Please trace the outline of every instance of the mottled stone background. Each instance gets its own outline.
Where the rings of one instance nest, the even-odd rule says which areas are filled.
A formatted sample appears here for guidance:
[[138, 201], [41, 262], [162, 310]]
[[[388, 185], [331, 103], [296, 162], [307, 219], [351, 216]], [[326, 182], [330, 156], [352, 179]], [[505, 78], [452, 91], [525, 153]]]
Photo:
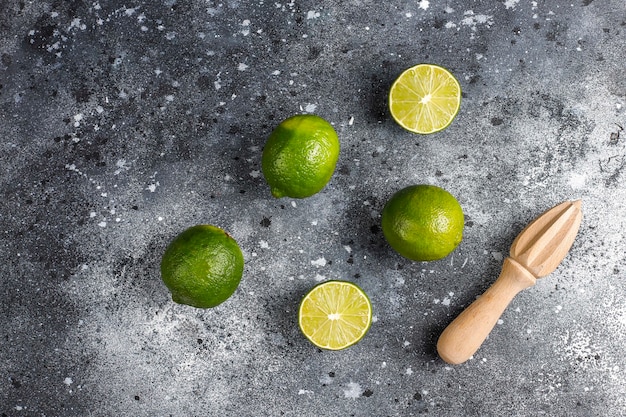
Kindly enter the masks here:
[[[490, 0], [312, 1], [164, 0], [58, 1], [0, 0], [0, 416], [305, 416], [626, 416], [626, 176], [626, 3], [622, 0]], [[475, 357], [461, 366], [449, 366], [438, 358], [434, 348], [438, 335], [457, 314], [494, 281], [514, 236], [535, 216], [563, 200], [583, 198], [584, 222], [570, 254], [555, 272], [518, 296]], [[246, 261], [243, 281], [234, 296], [216, 309], [200, 310], [174, 304], [160, 279], [158, 264], [166, 244], [185, 227], [207, 222], [228, 230], [241, 244]], [[334, 124], [343, 146], [336, 173], [324, 191], [306, 200], [273, 199], [259, 169], [265, 138], [283, 118], [302, 112], [316, 113]], [[390, 250], [380, 231], [380, 210], [393, 192], [414, 182], [441, 185], [457, 197], [466, 213], [465, 239], [454, 253], [442, 261], [416, 264]], [[357, 283], [372, 297], [375, 321], [368, 335], [356, 346], [341, 352], [321, 352], [306, 341], [297, 328], [296, 310], [301, 297], [319, 280], [346, 279]], [[464, 93], [460, 114], [447, 130], [424, 138], [401, 130], [387, 113], [386, 96], [391, 83], [403, 69], [423, 61], [443, 65], [459, 77]]]

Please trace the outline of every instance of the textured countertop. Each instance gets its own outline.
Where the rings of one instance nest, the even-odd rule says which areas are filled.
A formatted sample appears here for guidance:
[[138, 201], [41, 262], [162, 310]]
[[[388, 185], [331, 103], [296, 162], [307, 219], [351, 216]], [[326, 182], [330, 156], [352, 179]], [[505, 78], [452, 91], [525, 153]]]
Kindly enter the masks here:
[[[0, 8], [0, 416], [538, 416], [626, 416], [626, 37], [625, 0], [529, 1], [525, 0], [295, 1], [34, 1], [2, 0]], [[435, 342], [446, 325], [495, 280], [514, 237], [532, 218], [561, 201], [583, 199], [584, 222], [571, 251], [555, 272], [515, 298], [484, 345], [469, 362], [451, 367], [436, 356]], [[241, 245], [246, 262], [243, 280], [233, 297], [215, 309], [201, 310], [174, 304], [160, 278], [159, 263], [166, 244], [186, 227], [207, 222], [226, 229]], [[267, 136], [282, 119], [297, 113], [316, 113], [333, 123], [343, 147], [335, 174], [323, 192], [304, 200], [273, 199], [260, 171], [260, 155]], [[453, 254], [440, 261], [419, 264], [400, 257], [383, 241], [379, 215], [386, 200], [398, 189], [417, 182], [441, 186], [457, 197], [467, 215], [463, 241]], [[317, 350], [300, 333], [295, 315], [300, 299], [317, 281], [346, 278], [359, 284], [372, 299], [375, 321], [365, 339], [340, 353]], [[461, 110], [450, 128], [424, 137], [403, 131], [389, 116], [385, 99], [391, 82], [407, 67], [423, 62], [439, 64], [455, 73], [464, 90]]]

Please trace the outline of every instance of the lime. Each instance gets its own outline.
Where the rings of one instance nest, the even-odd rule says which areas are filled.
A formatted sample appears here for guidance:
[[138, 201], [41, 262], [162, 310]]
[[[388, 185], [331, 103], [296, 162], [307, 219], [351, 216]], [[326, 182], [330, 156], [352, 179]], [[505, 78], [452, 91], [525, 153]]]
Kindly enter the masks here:
[[382, 231], [387, 241], [393, 249], [406, 258], [417, 261], [429, 261], [443, 258], [453, 251], [459, 244], [463, 238], [464, 215], [461, 207], [455, 197], [445, 190], [439, 187], [431, 185], [413, 185], [396, 192], [385, 205], [382, 212]]
[[307, 293], [301, 302], [298, 316], [300, 329], [306, 337], [310, 341], [317, 347], [329, 350], [340, 350], [355, 344], [363, 338], [369, 329], [372, 321], [372, 309], [370, 301], [365, 292], [355, 284], [347, 281], [327, 281], [317, 285]]
[[229, 298], [237, 288], [242, 277], [244, 262], [243, 255], [236, 241], [224, 231], [216, 226], [208, 225], [197, 225], [187, 229], [178, 235], [169, 245], [163, 255], [161, 263], [161, 273], [163, 281], [170, 291], [174, 302], [200, 308], [208, 308], [217, 306]]
[[272, 195], [277, 198], [285, 196], [296, 198], [304, 198], [315, 194], [322, 190], [333, 175], [338, 158], [340, 149], [338, 137], [332, 125], [322, 118], [315, 115], [297, 115], [289, 118], [280, 123], [269, 136], [262, 153], [262, 169], [265, 178], [270, 187]]
[[392, 116], [399, 125], [412, 132], [422, 134], [428, 134], [440, 131], [448, 127], [459, 111], [461, 99], [461, 88], [457, 79], [445, 68], [430, 64], [419, 64], [404, 71], [392, 84], [389, 95], [389, 107]]

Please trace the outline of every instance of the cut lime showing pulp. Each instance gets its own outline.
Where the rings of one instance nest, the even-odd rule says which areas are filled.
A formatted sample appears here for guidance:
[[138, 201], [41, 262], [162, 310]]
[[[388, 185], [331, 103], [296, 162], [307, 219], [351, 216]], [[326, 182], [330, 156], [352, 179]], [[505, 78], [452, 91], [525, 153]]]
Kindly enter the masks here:
[[347, 281], [327, 281], [314, 287], [303, 299], [300, 305], [298, 317], [300, 329], [309, 341], [319, 348], [330, 350], [340, 350], [355, 344], [363, 338], [369, 329], [372, 321], [372, 309], [370, 301], [365, 292], [355, 284]]
[[389, 95], [389, 107], [391, 115], [400, 126], [414, 133], [427, 134], [438, 132], [449, 126], [459, 111], [461, 99], [461, 88], [457, 79], [445, 68], [430, 64], [419, 64], [404, 71], [392, 84]]

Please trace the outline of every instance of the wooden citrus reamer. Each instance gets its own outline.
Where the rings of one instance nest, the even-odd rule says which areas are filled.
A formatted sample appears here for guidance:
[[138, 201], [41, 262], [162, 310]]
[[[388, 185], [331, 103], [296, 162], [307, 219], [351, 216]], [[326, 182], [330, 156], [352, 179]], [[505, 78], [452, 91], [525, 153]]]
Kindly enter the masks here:
[[442, 333], [437, 344], [438, 353], [443, 360], [451, 364], [459, 364], [465, 362], [476, 352], [493, 328], [499, 318], [516, 294], [526, 288], [533, 286], [538, 278], [544, 277], [554, 271], [564, 258], [574, 242], [582, 220], [581, 200], [564, 202], [548, 210], [529, 224], [515, 239], [510, 249], [510, 256], [505, 259], [500, 275], [490, 288], [457, 317]]

